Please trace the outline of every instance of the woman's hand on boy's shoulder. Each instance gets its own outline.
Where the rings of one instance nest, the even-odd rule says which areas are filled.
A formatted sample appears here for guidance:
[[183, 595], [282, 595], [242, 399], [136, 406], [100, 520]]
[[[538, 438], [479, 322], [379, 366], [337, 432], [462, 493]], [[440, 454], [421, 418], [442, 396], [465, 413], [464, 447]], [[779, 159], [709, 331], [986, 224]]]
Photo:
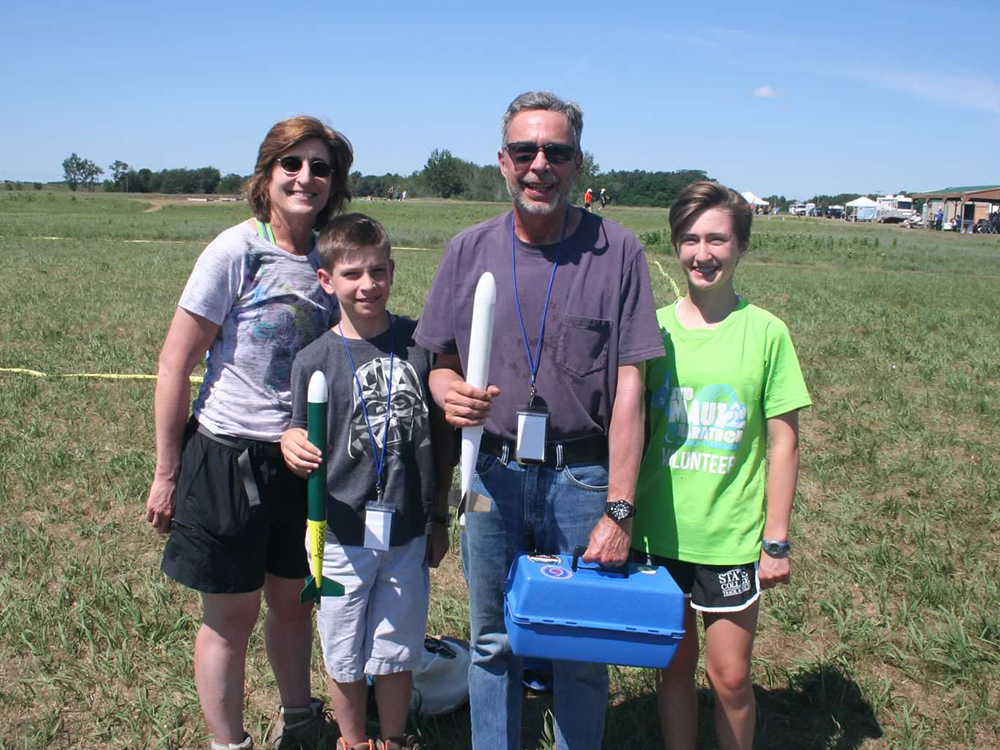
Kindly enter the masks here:
[[309, 442], [306, 430], [302, 428], [290, 428], [283, 433], [280, 443], [282, 455], [287, 466], [293, 473], [302, 478], [307, 478], [309, 474], [320, 466], [322, 458], [320, 450]]
[[762, 589], [771, 588], [783, 583], [787, 585], [790, 581], [790, 557], [786, 554], [774, 558], [762, 549], [758, 569], [758, 579]]

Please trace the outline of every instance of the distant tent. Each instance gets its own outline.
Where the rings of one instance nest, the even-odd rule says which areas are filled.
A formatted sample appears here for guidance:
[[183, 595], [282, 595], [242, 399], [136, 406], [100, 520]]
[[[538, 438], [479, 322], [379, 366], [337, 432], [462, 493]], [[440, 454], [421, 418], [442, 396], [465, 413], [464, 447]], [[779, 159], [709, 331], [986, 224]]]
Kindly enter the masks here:
[[865, 196], [861, 196], [845, 204], [848, 208], [876, 207], [878, 206], [877, 202]]
[[865, 196], [861, 196], [845, 204], [847, 208], [854, 208], [856, 221], [872, 221], [876, 218], [878, 203], [875, 201]]
[[750, 191], [746, 191], [741, 194], [743, 198], [752, 206], [767, 206], [770, 204], [768, 202], [760, 198]]

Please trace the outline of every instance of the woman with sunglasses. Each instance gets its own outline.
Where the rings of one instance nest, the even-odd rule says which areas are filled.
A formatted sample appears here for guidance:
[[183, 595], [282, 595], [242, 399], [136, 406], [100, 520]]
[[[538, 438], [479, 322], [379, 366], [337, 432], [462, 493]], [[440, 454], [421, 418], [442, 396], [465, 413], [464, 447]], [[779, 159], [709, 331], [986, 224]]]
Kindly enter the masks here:
[[[201, 253], [181, 296], [160, 355], [155, 401], [157, 463], [145, 517], [161, 533], [170, 532], [161, 567], [168, 576], [201, 593], [203, 615], [194, 650], [195, 683], [214, 750], [254, 747], [252, 738], [243, 730], [242, 714], [247, 643], [258, 616], [262, 591], [268, 605], [264, 631], [267, 654], [276, 678], [282, 708], [271, 746], [280, 750], [314, 746], [325, 724], [322, 702], [310, 696], [311, 607], [298, 602], [303, 578], [309, 573], [303, 546], [306, 510], [304, 485], [283, 465], [278, 444], [291, 416], [290, 373], [295, 353], [330, 328], [339, 315], [337, 304], [318, 284], [314, 234], [349, 200], [348, 177], [353, 155], [349, 140], [314, 118], [300, 115], [275, 124], [260, 146], [256, 166], [245, 191], [255, 217], [223, 232]], [[204, 379], [188, 419], [189, 375], [208, 351]]]

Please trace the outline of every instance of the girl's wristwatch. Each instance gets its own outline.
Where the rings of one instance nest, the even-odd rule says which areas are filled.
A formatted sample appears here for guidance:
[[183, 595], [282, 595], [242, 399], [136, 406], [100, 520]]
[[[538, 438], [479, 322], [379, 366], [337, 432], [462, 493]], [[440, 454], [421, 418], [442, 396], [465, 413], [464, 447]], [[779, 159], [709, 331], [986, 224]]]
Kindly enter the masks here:
[[786, 555], [790, 552], [790, 542], [786, 540], [782, 541], [776, 540], [764, 539], [762, 543], [763, 550], [770, 556], [774, 557], [778, 557]]

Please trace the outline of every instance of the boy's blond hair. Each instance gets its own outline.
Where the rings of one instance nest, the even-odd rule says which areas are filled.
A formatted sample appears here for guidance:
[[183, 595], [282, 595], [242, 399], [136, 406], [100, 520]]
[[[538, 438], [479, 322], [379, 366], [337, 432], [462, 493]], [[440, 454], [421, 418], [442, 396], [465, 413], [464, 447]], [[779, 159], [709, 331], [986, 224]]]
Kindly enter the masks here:
[[362, 213], [352, 213], [338, 216], [331, 220], [318, 236], [317, 249], [322, 267], [328, 272], [332, 272], [335, 266], [349, 258], [357, 256], [374, 248], [385, 249], [387, 261], [390, 257], [391, 247], [385, 228], [376, 220]]

